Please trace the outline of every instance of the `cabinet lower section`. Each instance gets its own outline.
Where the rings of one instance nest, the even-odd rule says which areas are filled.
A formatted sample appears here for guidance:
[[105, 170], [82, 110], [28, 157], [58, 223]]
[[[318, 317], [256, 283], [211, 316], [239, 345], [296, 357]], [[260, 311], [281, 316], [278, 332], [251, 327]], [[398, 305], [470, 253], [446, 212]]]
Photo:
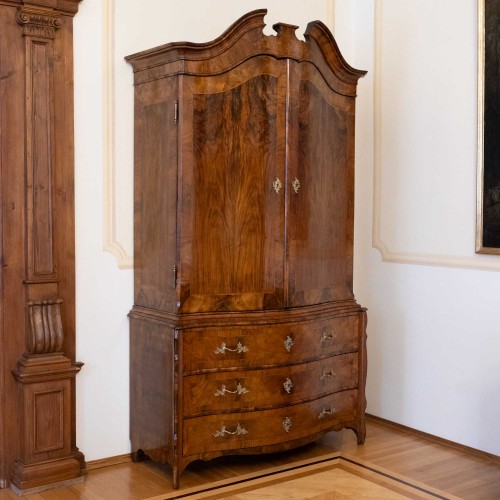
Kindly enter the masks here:
[[266, 453], [289, 449], [315, 440], [328, 431], [350, 428], [355, 431], [359, 443], [363, 443], [365, 435], [366, 312], [352, 301], [342, 304], [281, 311], [248, 313], [240, 315], [214, 314], [175, 316], [135, 307], [131, 313], [131, 431], [132, 449], [138, 459], [145, 455], [156, 461], [169, 464], [173, 467], [174, 487], [178, 486], [179, 475], [188, 463], [197, 459], [207, 460], [221, 455]]

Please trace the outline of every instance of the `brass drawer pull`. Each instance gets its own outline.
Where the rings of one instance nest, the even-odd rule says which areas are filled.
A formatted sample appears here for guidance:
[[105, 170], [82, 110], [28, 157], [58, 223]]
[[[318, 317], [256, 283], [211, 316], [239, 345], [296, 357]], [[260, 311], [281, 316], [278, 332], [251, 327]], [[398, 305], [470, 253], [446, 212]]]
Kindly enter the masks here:
[[240, 423], [238, 423], [235, 431], [231, 432], [226, 429], [225, 425], [222, 425], [220, 430], [219, 430], [214, 433], [214, 437], [223, 437], [226, 435], [243, 435], [248, 433], [248, 432], [245, 428], [241, 427]]
[[250, 350], [245, 346], [239, 341], [238, 342], [235, 348], [228, 348], [226, 342], [222, 342], [220, 346], [213, 352], [216, 354], [225, 354], [226, 351], [231, 352], [235, 352], [240, 353], [247, 352]]
[[335, 409], [333, 405], [332, 406], [331, 404], [329, 409], [325, 408], [324, 407], [318, 415], [318, 419], [321, 419], [329, 415], [333, 415], [335, 411]]
[[224, 384], [219, 389], [215, 391], [214, 396], [218, 397], [219, 396], [224, 396], [226, 393], [231, 394], [239, 394], [237, 395], [245, 394], [249, 392], [249, 390], [244, 387], [239, 383], [238, 383], [235, 390], [234, 391], [228, 390]]
[[336, 376], [334, 371], [330, 369], [331, 370], [323, 370], [322, 374], [320, 378], [321, 381], [325, 381], [324, 380], [333, 378]]
[[292, 347], [294, 344], [293, 339], [289, 336], [288, 335], [284, 341], [284, 345], [287, 351], [290, 352], [291, 352]]
[[322, 344], [328, 341], [335, 341], [337, 336], [336, 333], [332, 332], [326, 333], [328, 332], [323, 332], [320, 342]]
[[293, 383], [291, 379], [287, 377], [283, 385], [284, 388], [287, 393], [290, 394], [293, 387]]
[[277, 194], [278, 194], [282, 187], [282, 183], [278, 177], [276, 177], [273, 183], [273, 188]]
[[292, 183], [292, 187], [293, 187], [295, 193], [297, 194], [301, 186], [301, 184], [298, 178], [296, 177], [295, 177]]
[[289, 417], [285, 417], [285, 418], [283, 421], [283, 428], [287, 434], [289, 432], [292, 426], [292, 422], [290, 418]]

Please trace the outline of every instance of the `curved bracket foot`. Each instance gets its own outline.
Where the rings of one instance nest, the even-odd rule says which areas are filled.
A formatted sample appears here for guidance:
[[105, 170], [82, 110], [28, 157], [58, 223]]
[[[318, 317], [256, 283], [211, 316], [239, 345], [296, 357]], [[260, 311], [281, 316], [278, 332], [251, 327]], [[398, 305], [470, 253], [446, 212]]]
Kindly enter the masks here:
[[132, 453], [132, 461], [135, 463], [141, 462], [149, 459], [149, 457], [145, 454], [143, 450], [140, 449], [135, 452]]

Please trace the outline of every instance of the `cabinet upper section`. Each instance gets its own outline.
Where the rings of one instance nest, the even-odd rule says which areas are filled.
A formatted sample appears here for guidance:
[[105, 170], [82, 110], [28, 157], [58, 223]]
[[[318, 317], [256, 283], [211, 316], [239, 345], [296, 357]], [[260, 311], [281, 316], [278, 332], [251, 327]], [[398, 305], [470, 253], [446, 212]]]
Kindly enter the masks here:
[[309, 23], [305, 42], [296, 39], [294, 25], [276, 24], [277, 37], [263, 35], [265, 9], [245, 15], [217, 40], [206, 44], [173, 43], [128, 57], [135, 70], [135, 116], [134, 219], [135, 305], [178, 314], [220, 311], [278, 310], [353, 299], [354, 169], [355, 96], [357, 80], [365, 72], [354, 70], [344, 61], [330, 32], [321, 22]]
[[260, 9], [249, 13], [242, 17], [220, 36], [211, 42], [203, 43], [178, 42], [171, 43], [131, 55], [126, 58], [134, 68], [136, 84], [158, 79], [173, 75], [213, 76], [227, 72], [249, 59], [261, 55], [266, 55], [281, 59], [290, 59], [300, 62], [309, 62], [313, 64], [332, 88], [338, 93], [349, 96], [355, 96], [357, 80], [367, 72], [352, 68], [345, 60], [341, 54], [331, 32], [322, 22], [316, 21], [309, 23], [304, 35], [306, 41], [299, 40], [295, 34], [297, 26], [277, 22], [273, 27], [278, 36], [267, 36], [263, 32], [266, 9]]

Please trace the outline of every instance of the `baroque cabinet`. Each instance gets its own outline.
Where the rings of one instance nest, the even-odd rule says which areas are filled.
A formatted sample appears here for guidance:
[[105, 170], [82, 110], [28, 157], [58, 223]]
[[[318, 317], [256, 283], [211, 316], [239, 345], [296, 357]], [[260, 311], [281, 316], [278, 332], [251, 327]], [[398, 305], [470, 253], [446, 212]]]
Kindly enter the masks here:
[[176, 487], [179, 475], [189, 462], [229, 454], [261, 453], [288, 449], [317, 439], [326, 432], [346, 427], [355, 430], [359, 444], [365, 439], [366, 313], [354, 300], [352, 287], [353, 263], [354, 123], [357, 80], [366, 73], [348, 66], [326, 26], [318, 21], [308, 24], [304, 42], [295, 36], [296, 25], [275, 24], [276, 37], [263, 35], [265, 9], [244, 15], [216, 40], [204, 44], [172, 43], [127, 57], [135, 72], [135, 168], [134, 181], [135, 301], [131, 314], [131, 440], [136, 459], [146, 456], [172, 465]]

